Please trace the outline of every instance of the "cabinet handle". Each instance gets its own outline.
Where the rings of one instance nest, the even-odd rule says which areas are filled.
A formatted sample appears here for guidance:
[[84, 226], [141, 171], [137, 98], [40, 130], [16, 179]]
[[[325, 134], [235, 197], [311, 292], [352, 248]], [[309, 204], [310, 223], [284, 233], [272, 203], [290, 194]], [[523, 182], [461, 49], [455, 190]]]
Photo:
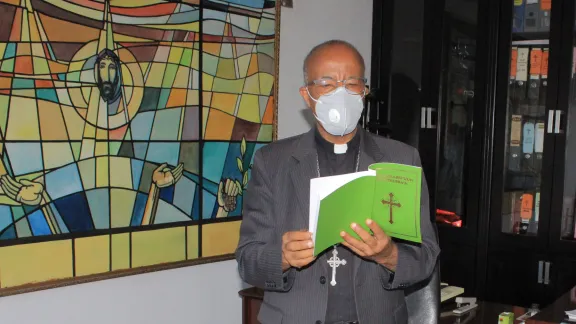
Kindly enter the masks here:
[[563, 113], [563, 111], [561, 110], [556, 110], [555, 113], [555, 133], [558, 134], [563, 133], [563, 132], [560, 128], [561, 121], [561, 117]]
[[553, 133], [554, 125], [553, 121], [554, 122], [553, 110], [548, 110], [548, 127], [547, 132], [550, 133], [548, 134]]
[[427, 128], [431, 129], [435, 129], [436, 127], [436, 125], [433, 125], [432, 122], [432, 113], [433, 111], [436, 112], [436, 108], [428, 107], [427, 119]]
[[538, 283], [541, 284], [543, 283], [543, 261], [539, 261], [538, 268]]
[[545, 265], [545, 273], [544, 284], [547, 285], [550, 283], [549, 275], [550, 269], [550, 262], [546, 262]]
[[426, 128], [426, 107], [421, 107], [421, 128], [424, 129]]

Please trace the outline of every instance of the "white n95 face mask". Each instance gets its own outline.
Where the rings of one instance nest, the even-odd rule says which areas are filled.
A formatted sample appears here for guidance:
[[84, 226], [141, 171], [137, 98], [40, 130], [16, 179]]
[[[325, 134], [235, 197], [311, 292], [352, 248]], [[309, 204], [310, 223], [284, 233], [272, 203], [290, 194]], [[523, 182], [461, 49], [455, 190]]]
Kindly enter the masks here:
[[340, 87], [330, 94], [320, 96], [318, 99], [314, 99], [308, 91], [310, 98], [316, 102], [315, 111], [315, 117], [321, 124], [326, 131], [331, 134], [337, 136], [342, 136], [351, 133], [357, 126], [364, 108], [363, 97], [358, 94], [352, 94], [346, 91], [345, 87]]

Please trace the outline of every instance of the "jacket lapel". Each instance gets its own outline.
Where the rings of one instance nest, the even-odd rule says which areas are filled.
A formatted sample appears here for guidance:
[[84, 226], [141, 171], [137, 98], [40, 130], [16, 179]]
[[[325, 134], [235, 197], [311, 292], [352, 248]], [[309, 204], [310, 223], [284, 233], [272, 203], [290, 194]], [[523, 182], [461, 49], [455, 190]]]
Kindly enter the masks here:
[[300, 211], [299, 215], [303, 215], [303, 219], [299, 219], [297, 223], [300, 224], [304, 224], [304, 228], [308, 228], [309, 219], [310, 191], [310, 180], [318, 176], [317, 173], [317, 160], [316, 149], [314, 141], [314, 129], [313, 129], [301, 137], [295, 149], [292, 153], [292, 157], [296, 160], [296, 163], [291, 171], [291, 180], [295, 190], [297, 203], [301, 210]]

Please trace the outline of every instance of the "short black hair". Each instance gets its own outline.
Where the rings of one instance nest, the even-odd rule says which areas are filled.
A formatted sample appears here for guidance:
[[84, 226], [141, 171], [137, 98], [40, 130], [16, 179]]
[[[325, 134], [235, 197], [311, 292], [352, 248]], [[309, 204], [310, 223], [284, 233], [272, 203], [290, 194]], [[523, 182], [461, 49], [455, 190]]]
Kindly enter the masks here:
[[333, 40], [326, 41], [312, 48], [305, 58], [303, 65], [303, 69], [304, 79], [305, 83], [309, 81], [307, 80], [308, 76], [308, 65], [311, 58], [320, 51], [328, 47], [334, 46], [338, 45], [346, 47], [354, 52], [363, 70], [365, 70], [365, 63], [364, 59], [356, 47], [350, 43], [346, 41], [337, 39], [331, 39]]

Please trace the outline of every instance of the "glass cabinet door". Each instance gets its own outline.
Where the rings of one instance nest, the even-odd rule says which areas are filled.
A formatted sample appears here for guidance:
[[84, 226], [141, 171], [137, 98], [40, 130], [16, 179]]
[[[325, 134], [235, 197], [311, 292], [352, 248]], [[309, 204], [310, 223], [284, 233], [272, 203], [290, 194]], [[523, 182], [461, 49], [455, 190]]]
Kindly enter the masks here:
[[543, 175], [543, 160], [545, 149], [545, 135], [550, 124], [547, 119], [548, 67], [550, 53], [549, 40], [551, 1], [526, 1], [514, 1], [512, 32], [512, 40], [510, 50], [509, 79], [507, 93], [507, 103], [504, 163], [501, 220], [501, 232], [515, 235], [534, 236], [538, 234], [541, 213], [540, 209]]
[[[555, 178], [554, 195], [556, 201], [552, 205], [552, 213], [557, 216], [558, 220], [553, 218], [552, 227], [552, 242], [560, 240], [572, 251], [576, 250], [576, 215], [575, 211], [576, 197], [576, 30], [574, 21], [576, 17], [576, 6], [573, 2], [565, 6], [571, 9], [564, 14], [563, 21], [574, 23], [569, 26], [563, 26], [563, 29], [572, 30], [572, 36], [565, 42], [569, 44], [566, 48], [569, 55], [564, 55], [561, 64], [561, 75], [558, 107], [553, 111], [554, 121], [553, 132], [556, 138], [557, 153], [555, 157], [557, 162]], [[556, 206], [563, 206], [560, 211]]]
[[439, 225], [455, 227], [467, 227], [469, 219], [467, 208], [467, 199], [470, 192], [470, 184], [474, 183], [469, 177], [469, 170], [480, 158], [471, 158], [474, 152], [471, 148], [475, 102], [474, 97], [475, 92], [474, 88], [476, 76], [476, 55], [478, 1], [467, 1], [449, 0], [445, 2], [443, 25], [443, 32], [442, 67], [437, 101], [439, 105], [438, 113], [439, 137], [435, 199], [436, 207], [436, 220]]
[[447, 60], [444, 72], [444, 94], [442, 102], [443, 110], [441, 122], [444, 124], [442, 128], [436, 191], [437, 222], [457, 227], [462, 227], [465, 221], [466, 209], [466, 201], [467, 155], [472, 128], [471, 123], [473, 113], [474, 99], [475, 56], [476, 46], [474, 35], [455, 28], [450, 28], [450, 44], [447, 53]]
[[[574, 68], [575, 65], [573, 61], [571, 72], [571, 89], [567, 119], [563, 130], [561, 124], [553, 130], [565, 134], [565, 140], [564, 151], [565, 149], [563, 187], [560, 239], [576, 242], [576, 215], [575, 211], [576, 195], [576, 72]], [[557, 121], [560, 122], [563, 115], [562, 110], [557, 110], [554, 115], [558, 115]], [[576, 47], [573, 51], [576, 60]]]

